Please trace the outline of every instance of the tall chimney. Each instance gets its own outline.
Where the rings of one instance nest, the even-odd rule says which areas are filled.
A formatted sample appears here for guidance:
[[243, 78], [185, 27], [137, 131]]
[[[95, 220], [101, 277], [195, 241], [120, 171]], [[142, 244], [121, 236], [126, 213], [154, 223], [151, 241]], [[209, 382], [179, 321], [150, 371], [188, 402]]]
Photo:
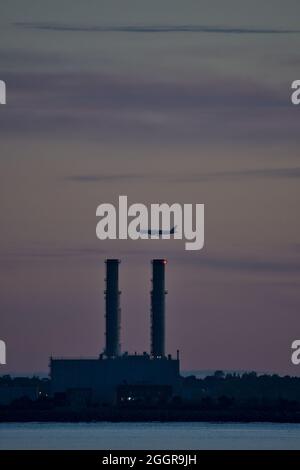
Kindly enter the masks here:
[[106, 340], [105, 355], [108, 357], [120, 356], [120, 302], [119, 279], [119, 275], [118, 273], [120, 260], [116, 259], [106, 259], [106, 285], [105, 298], [106, 320]]
[[167, 262], [165, 259], [154, 259], [152, 262], [152, 280], [151, 303], [151, 355], [154, 357], [165, 357], [165, 295], [168, 293], [165, 289], [165, 266]]

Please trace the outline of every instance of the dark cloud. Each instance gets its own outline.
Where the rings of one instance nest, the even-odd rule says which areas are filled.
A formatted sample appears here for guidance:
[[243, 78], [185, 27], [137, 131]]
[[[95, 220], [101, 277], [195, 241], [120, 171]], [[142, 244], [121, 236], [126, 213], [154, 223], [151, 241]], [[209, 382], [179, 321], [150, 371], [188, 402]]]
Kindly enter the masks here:
[[107, 74], [85, 74], [64, 72], [60, 73], [26, 73], [22, 74], [9, 72], [2, 69], [1, 74], [11, 88], [12, 98], [14, 93], [18, 94], [19, 105], [32, 103], [36, 104], [40, 103], [56, 109], [68, 107], [92, 110], [107, 109], [118, 109], [126, 107], [130, 109], [143, 109], [147, 108], [152, 110], [169, 109], [196, 109], [200, 107], [216, 108], [225, 106], [232, 107], [273, 107], [290, 105], [289, 94], [290, 90], [275, 89], [261, 83], [237, 78], [228, 79], [221, 77], [216, 78], [210, 76], [194, 83], [174, 80], [164, 81]]
[[148, 33], [152, 34], [157, 33], [202, 33], [225, 34], [298, 34], [300, 30], [289, 29], [267, 28], [241, 27], [210, 26], [202, 25], [111, 25], [107, 26], [99, 25], [74, 25], [62, 24], [54, 22], [18, 22], [14, 24], [19, 27], [32, 29], [56, 31], [71, 32], [97, 32], [104, 33], [108, 32], [119, 33]]
[[290, 140], [299, 138], [299, 122], [296, 109], [290, 103], [289, 88], [274, 89], [258, 82], [247, 80], [204, 77], [200, 82], [190, 83], [175, 81], [163, 81], [124, 76], [99, 74], [59, 73], [40, 74], [36, 73], [15, 73], [2, 70], [2, 78], [6, 81], [9, 91], [7, 107], [0, 117], [0, 131], [5, 133], [68, 132], [75, 134], [82, 131], [99, 139], [111, 138], [117, 135], [123, 139], [144, 139], [148, 137], [162, 139], [183, 140], [240, 139], [245, 140], [260, 139], [264, 141], [286, 139]]

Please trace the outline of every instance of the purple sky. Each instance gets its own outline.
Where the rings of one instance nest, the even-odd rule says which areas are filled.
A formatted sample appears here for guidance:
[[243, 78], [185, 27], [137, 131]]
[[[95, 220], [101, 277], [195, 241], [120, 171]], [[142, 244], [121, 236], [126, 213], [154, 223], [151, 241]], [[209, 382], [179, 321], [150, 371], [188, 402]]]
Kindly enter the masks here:
[[[7, 344], [7, 366], [1, 366], [0, 373], [47, 371], [49, 356], [97, 356], [104, 347], [104, 261], [106, 257], [121, 258], [122, 320], [122, 350], [131, 352], [149, 350], [151, 257], [167, 257], [167, 351], [173, 354], [180, 349], [182, 369], [241, 369], [299, 374], [300, 368], [291, 364], [291, 343], [300, 336], [300, 293], [299, 187], [300, 109], [290, 102], [292, 80], [300, 79], [300, 3], [294, 0], [269, 2], [254, 0], [242, 2], [235, 0], [222, 1], [134, 0], [89, 1], [89, 8], [84, 0], [40, 2], [30, 0], [10, 2], [1, 7], [0, 78], [7, 84], [7, 106], [0, 106], [0, 199], [1, 227], [0, 250], [0, 336]], [[198, 252], [186, 252], [182, 241], [100, 241], [96, 239], [96, 207], [103, 202], [116, 203], [120, 194], [128, 195], [129, 202], [205, 203], [205, 248]]]

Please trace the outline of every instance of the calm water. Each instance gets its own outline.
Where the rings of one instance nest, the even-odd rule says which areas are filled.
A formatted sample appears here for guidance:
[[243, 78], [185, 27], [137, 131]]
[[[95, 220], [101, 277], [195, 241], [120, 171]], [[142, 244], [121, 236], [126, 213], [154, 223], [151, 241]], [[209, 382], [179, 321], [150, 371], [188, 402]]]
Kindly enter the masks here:
[[192, 423], [96, 423], [89, 424], [85, 423], [74, 424], [48, 423], [32, 423], [20, 424], [10, 423], [8, 424], [0, 424], [0, 449], [130, 449], [134, 450], [141, 449], [151, 450], [171, 449], [300, 449], [300, 424], [238, 424]]

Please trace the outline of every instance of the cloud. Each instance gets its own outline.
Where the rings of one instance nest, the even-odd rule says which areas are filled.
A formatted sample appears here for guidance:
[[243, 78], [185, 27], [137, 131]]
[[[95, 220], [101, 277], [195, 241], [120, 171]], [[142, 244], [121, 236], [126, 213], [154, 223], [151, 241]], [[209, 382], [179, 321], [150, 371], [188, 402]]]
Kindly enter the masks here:
[[228, 180], [248, 178], [255, 179], [261, 178], [266, 179], [282, 179], [280, 178], [296, 179], [300, 178], [300, 167], [292, 167], [290, 168], [268, 168], [250, 169], [246, 169], [234, 171], [225, 171], [195, 174], [190, 176], [182, 176], [177, 178], [177, 182], [203, 182], [215, 180], [223, 180], [230, 179]]
[[79, 174], [67, 176], [63, 180], [77, 183], [90, 184], [103, 182], [101, 183], [116, 181], [123, 181], [155, 178], [155, 180], [159, 180], [183, 183], [189, 183], [208, 182], [216, 180], [224, 180], [257, 179], [300, 179], [300, 167], [284, 168], [268, 168], [246, 169], [234, 171], [224, 171], [193, 174], [192, 175], [188, 174], [179, 176], [161, 172], [148, 174], [147, 173], [141, 174]]
[[46, 244], [34, 246], [29, 249], [24, 247], [19, 249], [10, 250], [0, 253], [0, 258], [2, 263], [27, 262], [31, 259], [32, 261], [40, 259], [48, 261], [61, 259], [80, 260], [87, 260], [98, 264], [100, 256], [106, 258], [109, 250], [113, 251], [117, 250], [120, 256], [129, 256], [134, 257], [135, 261], [157, 256], [157, 250], [153, 247], [157, 242], [160, 247], [164, 244], [164, 251], [166, 258], [174, 260], [171, 262], [179, 262], [181, 266], [185, 264], [191, 264], [200, 269], [206, 268], [219, 271], [233, 271], [254, 274], [300, 274], [300, 263], [297, 259], [266, 257], [268, 256], [254, 257], [218, 254], [212, 252], [209, 254], [202, 252], [185, 252], [183, 245], [180, 251], [169, 245], [167, 240], [158, 242], [154, 241], [140, 240], [136, 242], [129, 240], [111, 240], [106, 243], [105, 248], [101, 242], [92, 245], [70, 246], [49, 246]]
[[0, 259], [7, 262], [10, 261], [19, 261], [31, 259], [33, 260], [36, 259], [58, 259], [85, 257], [84, 258], [91, 256], [96, 259], [100, 255], [105, 257], [106, 251], [103, 249], [99, 249], [91, 247], [78, 247], [74, 248], [70, 247], [50, 247], [45, 245], [41, 247], [34, 247], [30, 249], [23, 248], [12, 250], [7, 250], [4, 252], [0, 253]]
[[16, 22], [14, 26], [25, 28], [52, 31], [75, 32], [123, 33], [146, 33], [151, 34], [160, 33], [197, 33], [230, 34], [296, 34], [300, 33], [300, 30], [289, 29], [269, 28], [239, 27], [212, 26], [200, 25], [117, 25], [110, 25], [106, 26], [102, 25], [75, 25], [52, 22]]
[[97, 174], [91, 175], [93, 174], [84, 174], [80, 175], [76, 175], [66, 176], [64, 180], [80, 183], [89, 183], [108, 182], [126, 180], [124, 181], [148, 178], [149, 177], [145, 174], [106, 174], [101, 175]]
[[280, 260], [272, 259], [238, 258], [230, 258], [216, 257], [203, 256], [201, 259], [201, 266], [205, 266], [209, 268], [215, 269], [226, 270], [234, 270], [252, 272], [258, 273], [263, 272], [278, 274], [279, 273], [300, 273], [300, 266], [299, 262], [292, 261], [292, 262]]
[[52, 70], [54, 66], [61, 66], [65, 64], [67, 59], [66, 55], [61, 54], [48, 51], [46, 52], [39, 51], [34, 51], [21, 48], [16, 48], [4, 49], [0, 48], [0, 52], [1, 74], [5, 69], [14, 70], [17, 68], [29, 70], [33, 68], [36, 70], [37, 67], [45, 71], [45, 66]]

